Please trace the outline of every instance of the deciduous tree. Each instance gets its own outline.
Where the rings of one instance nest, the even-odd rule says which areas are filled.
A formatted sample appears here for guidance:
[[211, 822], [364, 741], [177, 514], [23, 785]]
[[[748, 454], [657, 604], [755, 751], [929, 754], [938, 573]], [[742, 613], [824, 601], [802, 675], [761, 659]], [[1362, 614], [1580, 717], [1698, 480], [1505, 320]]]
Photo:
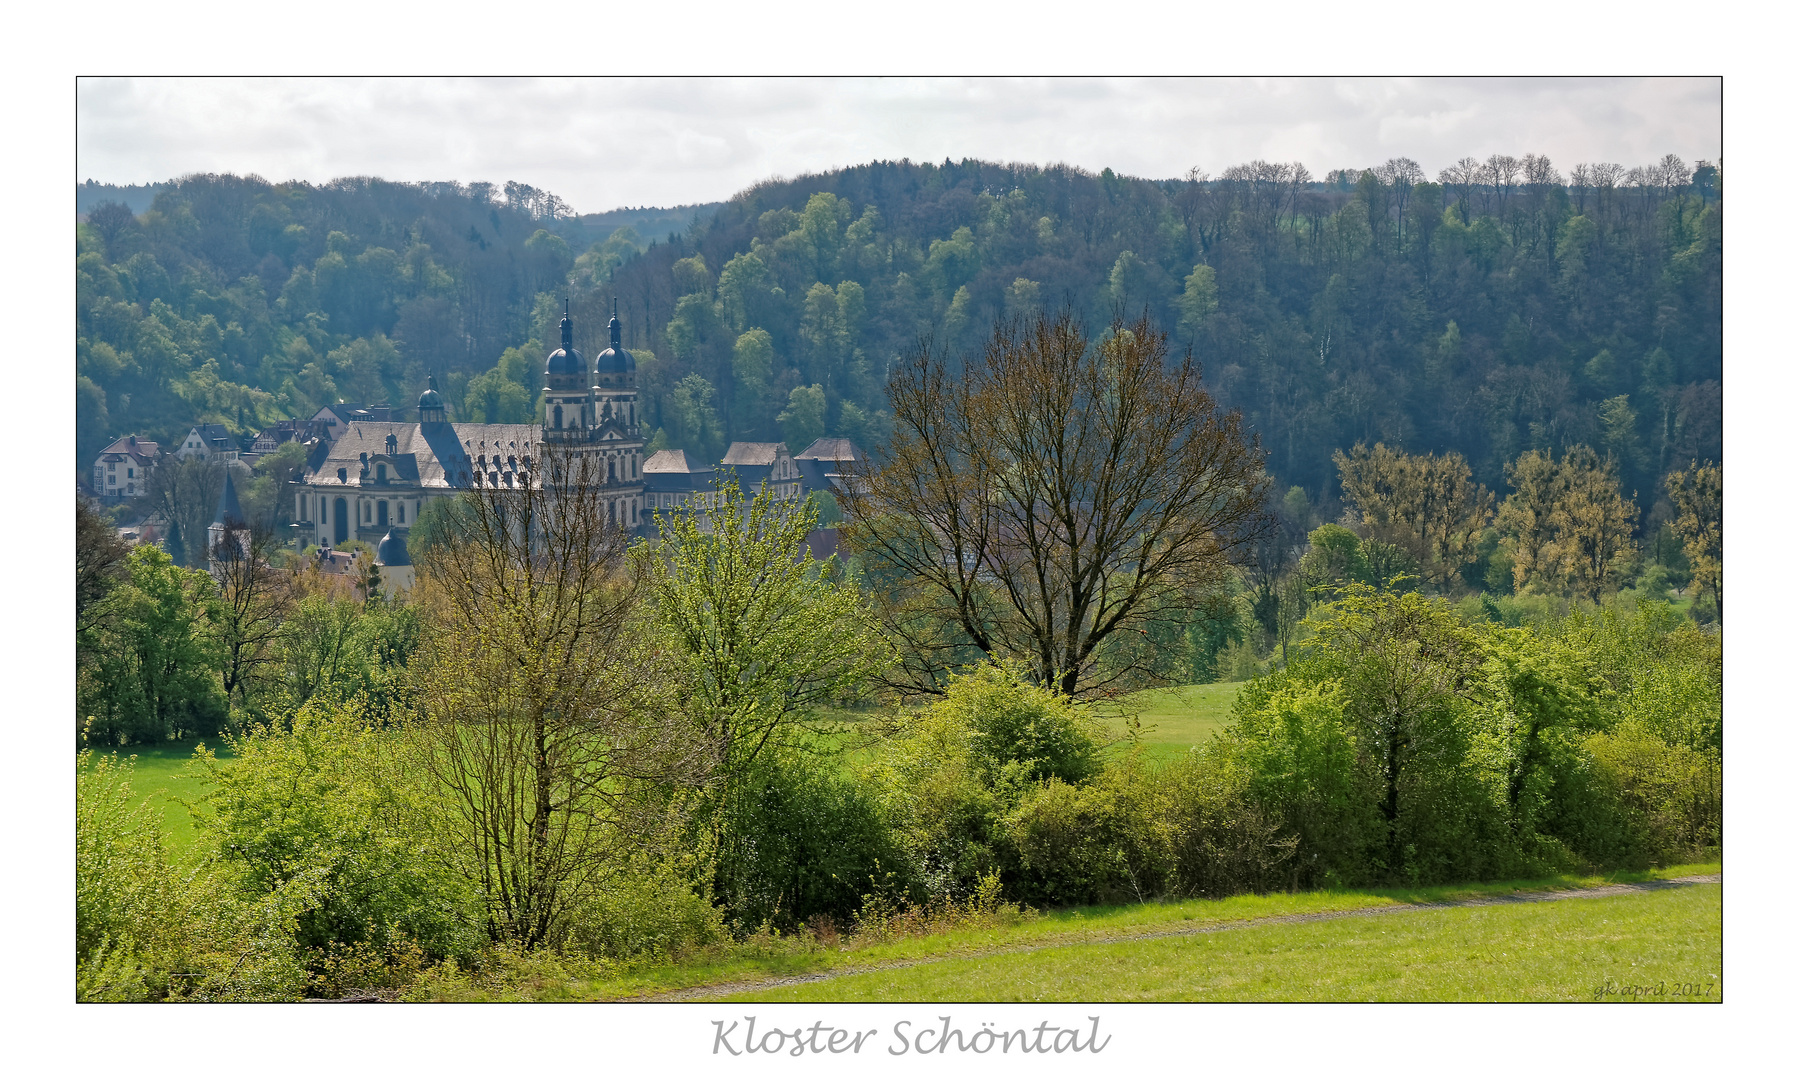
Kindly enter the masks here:
[[1334, 455], [1345, 496], [1354, 504], [1371, 538], [1394, 544], [1415, 559], [1427, 581], [1446, 591], [1464, 566], [1476, 560], [1478, 539], [1493, 514], [1493, 496], [1484, 486], [1472, 482], [1470, 469], [1460, 453], [1409, 455], [1377, 443], [1372, 449], [1358, 443], [1348, 455], [1338, 450]]
[[884, 461], [850, 490], [846, 539], [882, 585], [884, 620], [907, 661], [898, 681], [917, 690], [935, 690], [968, 653], [1023, 661], [1036, 681], [1070, 696], [1157, 674], [1165, 660], [1148, 643], [1147, 623], [1188, 613], [1223, 582], [1229, 558], [1268, 525], [1261, 508], [1267, 485], [1259, 447], [1205, 390], [1191, 352], [1169, 363], [1166, 336], [1145, 317], [1094, 342], [1080, 323], [1067, 315], [998, 324], [980, 355], [968, 357], [957, 378], [942, 352], [926, 342], [898, 366], [888, 385], [897, 427]]
[[1610, 458], [1601, 459], [1591, 448], [1576, 445], [1568, 451], [1560, 465], [1559, 496], [1548, 519], [1555, 536], [1546, 552], [1569, 592], [1596, 602], [1608, 590], [1617, 588], [1619, 572], [1634, 554], [1633, 534], [1637, 511], [1634, 503], [1624, 498], [1619, 489], [1616, 462]]
[[557, 941], [580, 894], [597, 886], [639, 838], [633, 795], [645, 784], [685, 778], [684, 730], [663, 695], [671, 676], [632, 625], [638, 611], [639, 585], [627, 567], [625, 533], [609, 520], [604, 463], [566, 447], [521, 446], [520, 467], [510, 484], [480, 486], [461, 497], [461, 542], [432, 545], [419, 565], [418, 596], [431, 628], [414, 668], [419, 720], [410, 744], [447, 805], [445, 850], [457, 852], [457, 869], [481, 892], [490, 936], [529, 947]]
[[1687, 470], [1673, 472], [1666, 478], [1669, 495], [1678, 513], [1673, 525], [1683, 542], [1683, 549], [1692, 567], [1695, 580], [1704, 592], [1712, 594], [1720, 620], [1722, 616], [1722, 466], [1707, 461], [1702, 465], [1695, 460]]

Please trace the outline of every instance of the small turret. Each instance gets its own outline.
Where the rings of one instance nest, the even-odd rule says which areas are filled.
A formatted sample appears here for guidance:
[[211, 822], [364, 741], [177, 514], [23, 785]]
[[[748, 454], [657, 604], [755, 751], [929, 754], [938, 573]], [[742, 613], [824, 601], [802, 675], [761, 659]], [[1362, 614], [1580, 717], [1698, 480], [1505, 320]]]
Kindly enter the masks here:
[[428, 388], [423, 392], [418, 400], [419, 421], [420, 425], [446, 422], [445, 408], [435, 380], [435, 374], [428, 374]]

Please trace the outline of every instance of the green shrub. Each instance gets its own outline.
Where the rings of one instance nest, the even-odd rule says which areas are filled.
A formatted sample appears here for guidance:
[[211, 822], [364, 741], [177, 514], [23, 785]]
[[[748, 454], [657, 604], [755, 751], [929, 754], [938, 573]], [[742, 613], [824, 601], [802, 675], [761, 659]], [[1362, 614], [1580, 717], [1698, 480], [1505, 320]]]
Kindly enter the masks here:
[[1119, 901], [1141, 902], [1166, 891], [1170, 867], [1169, 850], [1154, 780], [1136, 757], [1112, 765], [1087, 784], [1070, 784], [1055, 776], [1030, 789], [1004, 819], [1003, 829], [1008, 848], [1008, 883], [1012, 895], [1028, 903], [1061, 906]]
[[1050, 690], [1029, 683], [1023, 665], [1009, 662], [979, 667], [950, 681], [942, 699], [926, 710], [933, 716], [968, 731], [970, 749], [983, 779], [991, 785], [1006, 777], [1033, 783], [1053, 777], [1074, 785], [1095, 774], [1099, 765], [1097, 734], [1100, 728], [1086, 708]]
[[[296, 943], [315, 957], [314, 968], [323, 975], [333, 951], [366, 945], [401, 962], [414, 944], [431, 960], [467, 953], [478, 946], [482, 927], [472, 896], [431, 852], [426, 825], [431, 811], [427, 792], [401, 766], [393, 733], [371, 728], [359, 718], [361, 707], [314, 702], [295, 715], [290, 728], [264, 722], [227, 741], [234, 756], [223, 762], [204, 749], [199, 758], [209, 777], [213, 817], [205, 821], [210, 845], [222, 862], [236, 869], [251, 896], [275, 895], [297, 881], [311, 882], [312, 900], [297, 919]], [[366, 967], [367, 948], [354, 961]]]
[[1155, 778], [1163, 794], [1161, 812], [1171, 863], [1170, 891], [1181, 895], [1217, 897], [1243, 892], [1264, 892], [1290, 881], [1298, 839], [1284, 829], [1281, 821], [1250, 796], [1251, 775], [1226, 742], [1216, 742], [1204, 748], [1190, 750], [1184, 757], [1166, 767]]
[[736, 778], [720, 812], [725, 817], [716, 875], [717, 895], [741, 933], [768, 924], [790, 931], [820, 913], [845, 922], [853, 916], [868, 882], [885, 868], [904, 867], [906, 860], [874, 798], [843, 772], [833, 756], [813, 754], [792, 746], [767, 749]]
[[1297, 672], [1271, 687], [1240, 714], [1224, 745], [1244, 774], [1239, 796], [1257, 813], [1237, 823], [1237, 872], [1224, 876], [1264, 882], [1271, 865], [1261, 865], [1281, 850], [1273, 838], [1260, 842], [1270, 853], [1261, 860], [1250, 858], [1240, 831], [1248, 827], [1251, 835], [1273, 822], [1303, 856], [1291, 862], [1292, 880], [1303, 887], [1355, 884], [1368, 880], [1382, 837], [1373, 780], [1344, 717], [1344, 693], [1337, 680], [1305, 681]]
[[723, 911], [693, 886], [693, 867], [680, 865], [681, 860], [651, 851], [609, 877], [591, 896], [584, 898], [573, 917], [570, 942], [590, 957], [612, 960], [629, 960], [644, 957], [667, 960], [728, 938]]
[[1639, 834], [1646, 858], [1662, 865], [1703, 857], [1721, 848], [1722, 790], [1721, 754], [1715, 749], [1673, 745], [1662, 739], [1645, 720], [1632, 718], [1607, 731], [1589, 736], [1585, 745], [1602, 783], [1617, 799], [1630, 826]]
[[292, 935], [299, 915], [312, 900], [314, 881], [302, 877], [254, 902], [245, 899], [228, 867], [176, 867], [167, 860], [157, 811], [132, 793], [130, 761], [84, 751], [77, 757], [76, 934], [77, 993], [80, 1000], [287, 1000], [301, 995], [307, 979]]

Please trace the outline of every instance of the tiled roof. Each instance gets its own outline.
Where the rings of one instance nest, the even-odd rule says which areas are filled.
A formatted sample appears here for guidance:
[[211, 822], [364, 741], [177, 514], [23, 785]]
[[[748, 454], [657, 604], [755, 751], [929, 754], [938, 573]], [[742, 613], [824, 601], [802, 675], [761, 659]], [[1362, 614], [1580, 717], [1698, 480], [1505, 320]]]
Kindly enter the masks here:
[[[501, 475], [524, 470], [523, 458], [541, 456], [541, 428], [537, 425], [493, 424], [427, 424], [384, 422], [357, 422], [348, 425], [317, 463], [308, 462], [306, 478], [308, 483], [336, 485], [338, 470], [344, 469], [346, 486], [361, 485], [362, 454], [367, 453], [370, 467], [369, 485], [378, 487], [374, 466], [381, 462], [391, 466], [388, 484], [401, 483], [431, 489], [472, 487], [472, 474], [479, 470]], [[386, 449], [388, 435], [395, 438], [395, 451], [390, 455]]]
[[641, 467], [643, 473], [679, 473], [683, 474], [708, 473], [713, 471], [711, 466], [699, 465], [689, 460], [684, 450], [675, 449], [659, 451], [649, 456], [643, 463]]
[[156, 442], [139, 439], [134, 448], [130, 442], [130, 435], [119, 439], [101, 451], [102, 460], [121, 460], [125, 457], [129, 456], [145, 462], [154, 461], [159, 452], [159, 446]]
[[729, 466], [772, 466], [783, 451], [781, 442], [733, 442], [729, 447], [720, 465]]
[[821, 438], [816, 440], [803, 451], [795, 456], [795, 460], [818, 460], [835, 462], [856, 461], [864, 460], [865, 456], [851, 440], [846, 438]]

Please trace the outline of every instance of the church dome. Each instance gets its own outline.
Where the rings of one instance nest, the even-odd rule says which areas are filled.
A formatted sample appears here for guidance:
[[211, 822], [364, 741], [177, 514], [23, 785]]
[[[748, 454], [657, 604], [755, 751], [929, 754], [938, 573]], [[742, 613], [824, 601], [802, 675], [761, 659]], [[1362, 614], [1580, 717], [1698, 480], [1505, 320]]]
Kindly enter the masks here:
[[436, 384], [434, 373], [428, 376], [428, 388], [423, 392], [418, 400], [418, 407], [421, 411], [428, 410], [442, 410], [444, 406]]
[[634, 374], [636, 369], [636, 361], [630, 352], [621, 345], [622, 326], [617, 313], [617, 302], [616, 297], [613, 302], [613, 312], [608, 327], [609, 346], [596, 357], [596, 374], [613, 374], [617, 375]]
[[615, 374], [635, 373], [637, 363], [629, 350], [608, 348], [596, 356], [596, 373]]
[[388, 567], [411, 566], [406, 540], [408, 528], [394, 526], [380, 541], [376, 550], [376, 564]]
[[546, 363], [546, 375], [580, 375], [586, 372], [586, 364], [580, 353], [571, 346], [567, 348], [559, 348], [549, 354]]

